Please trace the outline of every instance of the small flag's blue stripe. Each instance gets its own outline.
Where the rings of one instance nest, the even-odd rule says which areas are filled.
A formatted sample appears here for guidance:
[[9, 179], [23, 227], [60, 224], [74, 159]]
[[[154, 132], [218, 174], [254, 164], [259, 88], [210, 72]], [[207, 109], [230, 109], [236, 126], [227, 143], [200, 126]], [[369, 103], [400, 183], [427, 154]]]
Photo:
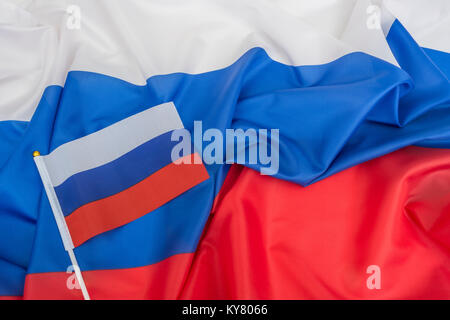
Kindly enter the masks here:
[[146, 178], [151, 174], [164, 167], [172, 162], [171, 155], [172, 148], [179, 142], [170, 140], [173, 130], [146, 142], [115, 160], [101, 166], [75, 174], [69, 178], [63, 183], [55, 188], [64, 215], [67, 216], [80, 207], [88, 203], [108, 197], [124, 190], [132, 186]]

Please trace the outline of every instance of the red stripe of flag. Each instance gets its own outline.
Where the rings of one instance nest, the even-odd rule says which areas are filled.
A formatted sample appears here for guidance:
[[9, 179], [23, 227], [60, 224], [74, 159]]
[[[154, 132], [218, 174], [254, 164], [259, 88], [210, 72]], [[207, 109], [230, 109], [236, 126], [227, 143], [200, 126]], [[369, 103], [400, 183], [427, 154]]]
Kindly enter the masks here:
[[24, 298], [21, 296], [0, 296], [0, 300], [21, 300]]
[[[95, 299], [177, 299], [181, 291], [194, 255], [193, 253], [175, 254], [174, 255], [154, 264], [140, 267], [119, 269], [97, 270], [82, 271], [83, 277], [92, 300]], [[37, 300], [53, 300], [57, 299], [66, 300], [83, 300], [81, 290], [74, 287], [75, 281], [74, 273], [59, 272], [30, 273], [25, 277], [24, 299], [28, 300], [32, 299]]]
[[[200, 156], [197, 153], [180, 158], [177, 162], [182, 164], [176, 164], [172, 163], [162, 168], [135, 185], [121, 192], [109, 197], [89, 203], [81, 207], [65, 218], [75, 247], [80, 245], [89, 239], [97, 235], [128, 223], [137, 219], [163, 205], [196, 185], [209, 178], [209, 176], [203, 164], [194, 164], [201, 163]], [[183, 163], [184, 158], [191, 158], [191, 165]], [[193, 158], [196, 162], [192, 162]]]

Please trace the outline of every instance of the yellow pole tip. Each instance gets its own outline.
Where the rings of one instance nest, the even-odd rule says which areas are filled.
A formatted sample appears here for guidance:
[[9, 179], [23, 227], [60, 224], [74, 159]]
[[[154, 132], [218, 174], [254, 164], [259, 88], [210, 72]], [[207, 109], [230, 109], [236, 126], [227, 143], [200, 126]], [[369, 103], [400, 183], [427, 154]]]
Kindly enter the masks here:
[[33, 153], [33, 157], [35, 157], [40, 156], [40, 152], [38, 151], [34, 151]]

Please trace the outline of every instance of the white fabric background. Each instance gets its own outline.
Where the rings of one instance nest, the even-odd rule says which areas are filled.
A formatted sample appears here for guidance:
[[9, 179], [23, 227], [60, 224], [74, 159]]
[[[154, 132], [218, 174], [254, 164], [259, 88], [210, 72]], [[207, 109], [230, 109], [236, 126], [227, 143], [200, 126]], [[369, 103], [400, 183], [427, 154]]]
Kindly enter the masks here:
[[[383, 5], [403, 23], [420, 45], [450, 53], [450, 0], [388, 0], [384, 1], [362, 0], [277, 0], [273, 1], [261, 0], [94, 0], [0, 0], [0, 120], [30, 120], [45, 87], [52, 84], [63, 85], [69, 70], [81, 70], [101, 73], [119, 78], [136, 84], [145, 84], [145, 80], [153, 75], [177, 72], [197, 73], [210, 71], [228, 66], [249, 49], [256, 46], [263, 47], [273, 60], [292, 65], [311, 65], [329, 62], [353, 51], [362, 51], [396, 64], [387, 44], [382, 29], [369, 29], [366, 25], [368, 16], [367, 7], [374, 4]], [[81, 28], [73, 30], [66, 27], [69, 15], [66, 11], [69, 5], [78, 5], [81, 11]]]

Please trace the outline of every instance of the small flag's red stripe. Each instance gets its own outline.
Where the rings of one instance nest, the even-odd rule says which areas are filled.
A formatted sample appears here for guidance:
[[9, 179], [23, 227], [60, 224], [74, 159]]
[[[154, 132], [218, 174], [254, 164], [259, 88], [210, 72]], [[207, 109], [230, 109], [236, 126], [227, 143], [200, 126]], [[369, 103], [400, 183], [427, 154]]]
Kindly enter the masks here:
[[185, 159], [190, 158], [192, 164], [176, 164], [172, 163], [164, 167], [137, 184], [121, 192], [109, 197], [89, 203], [81, 207], [65, 218], [75, 247], [78, 246], [94, 236], [121, 226], [141, 217], [146, 214], [154, 210], [208, 178], [208, 174], [203, 164], [194, 164], [201, 163], [199, 155], [195, 153], [179, 159], [181, 163]]

